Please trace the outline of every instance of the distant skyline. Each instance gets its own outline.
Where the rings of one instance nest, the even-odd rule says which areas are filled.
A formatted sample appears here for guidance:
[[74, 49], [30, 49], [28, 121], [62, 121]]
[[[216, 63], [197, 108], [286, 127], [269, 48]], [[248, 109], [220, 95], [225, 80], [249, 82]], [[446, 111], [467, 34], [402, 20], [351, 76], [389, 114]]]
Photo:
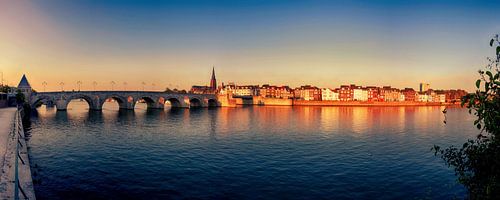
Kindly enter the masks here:
[[210, 85], [211, 66], [215, 66], [218, 84], [232, 82], [240, 84], [263, 84], [288, 85], [292, 87], [309, 84], [321, 87], [337, 87], [342, 84], [373, 85], [377, 86], [390, 85], [398, 88], [411, 87], [417, 89], [420, 82], [430, 83], [433, 89], [452, 89], [461, 88], [472, 92], [477, 70], [486, 65], [486, 56], [493, 56], [493, 50], [487, 45], [493, 35], [500, 32], [500, 24], [495, 16], [500, 6], [498, 1], [327, 1], [262, 1], [194, 1], [190, 0], [166, 1], [140, 1], [118, 0], [89, 1], [41, 0], [33, 1], [19, 0], [1, 0], [0, 5], [0, 70], [4, 75], [4, 82], [16, 86], [25, 73], [33, 88], [43, 91], [43, 81], [47, 82], [47, 91], [60, 90], [59, 82], [65, 82], [65, 90], [78, 89], [77, 81], [82, 81], [81, 90], [93, 89], [92, 81], [98, 82], [97, 89], [111, 89], [111, 81], [116, 82], [115, 89], [123, 89], [123, 82], [127, 82], [127, 89], [142, 89], [142, 81], [151, 89], [154, 82], [156, 90], [162, 90], [166, 87], [188, 89], [193, 85]]

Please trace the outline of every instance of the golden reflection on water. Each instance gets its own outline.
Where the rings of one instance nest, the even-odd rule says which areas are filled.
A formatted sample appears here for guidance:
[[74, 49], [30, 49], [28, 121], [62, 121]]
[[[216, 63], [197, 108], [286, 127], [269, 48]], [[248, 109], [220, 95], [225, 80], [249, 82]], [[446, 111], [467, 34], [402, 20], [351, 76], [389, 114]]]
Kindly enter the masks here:
[[[188, 126], [199, 126], [193, 121], [209, 119], [210, 129], [219, 134], [228, 134], [247, 131], [253, 128], [257, 128], [274, 134], [278, 128], [288, 127], [297, 132], [309, 132], [313, 130], [317, 130], [328, 135], [335, 135], [341, 130], [350, 130], [355, 137], [371, 133], [375, 130], [390, 127], [390, 133], [405, 133], [409, 129], [418, 129], [423, 134], [430, 134], [425, 130], [438, 130], [443, 133], [445, 129], [444, 123], [435, 123], [441, 122], [445, 119], [442, 106], [398, 107], [335, 107], [301, 106], [292, 107], [286, 106], [277, 106], [273, 107], [263, 106], [228, 108], [216, 108], [216, 112], [203, 109], [196, 110], [182, 109], [172, 110], [167, 106], [164, 111], [147, 111], [147, 104], [138, 104], [134, 111], [118, 111], [120, 106], [115, 102], [108, 102], [103, 105], [103, 113], [102, 117], [106, 119], [121, 118], [125, 117], [127, 121], [138, 120], [143, 124], [147, 124], [148, 117], [164, 120], [174, 117], [178, 120], [182, 120], [187, 125], [186, 129], [193, 128]], [[89, 114], [87, 102], [74, 100], [68, 106], [67, 117], [68, 121], [76, 120]], [[54, 116], [55, 108], [47, 108], [43, 106], [38, 109], [39, 115]], [[210, 117], [200, 117], [205, 115], [210, 115]]]

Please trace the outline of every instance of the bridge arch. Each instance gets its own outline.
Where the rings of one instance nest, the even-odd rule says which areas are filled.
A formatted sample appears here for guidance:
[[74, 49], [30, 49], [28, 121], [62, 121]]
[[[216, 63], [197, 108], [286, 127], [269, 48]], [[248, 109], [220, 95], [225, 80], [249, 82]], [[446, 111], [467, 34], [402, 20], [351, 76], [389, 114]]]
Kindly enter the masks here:
[[147, 109], [156, 109], [160, 108], [163, 109], [163, 107], [159, 101], [161, 100], [160, 97], [144, 95], [140, 95], [135, 98], [136, 101], [135, 102], [134, 109], [136, 104], [140, 101], [144, 101], [147, 105]]
[[203, 106], [203, 102], [200, 98], [196, 97], [191, 97], [189, 101], [190, 103], [190, 108], [199, 108]]
[[182, 100], [180, 98], [173, 96], [166, 96], [165, 98], [164, 96], [165, 102], [163, 103], [169, 102], [172, 108], [178, 108], [182, 107]]
[[32, 108], [35, 108], [42, 104], [46, 104], [55, 105], [56, 101], [55, 101], [54, 97], [46, 95], [41, 95], [39, 96], [35, 96], [31, 102], [30, 105]]
[[102, 109], [104, 105], [108, 99], [112, 99], [116, 101], [118, 103], [119, 107], [119, 109], [128, 109], [130, 106], [126, 103], [129, 103], [128, 98], [117, 94], [110, 94], [108, 95], [107, 95], [100, 97], [100, 102], [99, 107]]
[[67, 110], [67, 106], [68, 106], [71, 100], [78, 99], [82, 99], [88, 103], [90, 111], [91, 110], [99, 110], [101, 109], [96, 102], [99, 98], [98, 96], [95, 96], [95, 100], [92, 96], [84, 94], [72, 94], [67, 96], [66, 96], [56, 102], [56, 106], [58, 110]]
[[217, 107], [218, 106], [217, 101], [218, 100], [214, 99], [210, 98], [210, 100], [209, 98], [207, 102], [208, 106], [208, 107], [213, 108], [213, 107]]

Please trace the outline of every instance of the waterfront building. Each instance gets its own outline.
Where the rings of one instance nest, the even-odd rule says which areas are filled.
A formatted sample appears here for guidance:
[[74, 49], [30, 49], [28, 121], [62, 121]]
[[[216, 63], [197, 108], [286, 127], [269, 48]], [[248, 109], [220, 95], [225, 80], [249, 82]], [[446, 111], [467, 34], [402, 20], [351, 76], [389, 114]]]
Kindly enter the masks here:
[[416, 101], [417, 96], [417, 92], [412, 88], [405, 88], [402, 92], [402, 93], [404, 96], [404, 101], [412, 102]]
[[374, 86], [370, 86], [366, 87], [366, 88], [368, 96], [368, 100], [366, 101], [379, 101], [379, 88]]
[[392, 102], [395, 101], [400, 101], [401, 99], [401, 94], [400, 90], [396, 88], [392, 88], [391, 86], [382, 86], [384, 87], [380, 90], [384, 97], [384, 101]]
[[457, 102], [461, 102], [462, 97], [468, 94], [467, 93], [465, 90], [458, 89], [458, 90], [451, 89], [453, 90], [445, 90], [443, 91], [445, 95], [446, 102], [451, 102], [449, 103]]
[[446, 101], [446, 95], [443, 93], [438, 93], [437, 96], [438, 98], [437, 99], [438, 101], [436, 102], [445, 103]]
[[211, 87], [207, 86], [199, 86], [193, 85], [195, 86], [192, 86], [189, 92], [189, 93], [196, 94], [213, 94], [214, 92]]
[[234, 90], [233, 88], [232, 91], [233, 96], [238, 97], [244, 97], [255, 96], [259, 96], [259, 86], [257, 85], [244, 85], [240, 86], [234, 86]]
[[270, 98], [274, 98], [287, 99], [292, 98], [293, 95], [292, 92], [291, 88], [288, 86], [272, 86], [268, 84], [264, 84], [266, 85], [262, 85], [259, 89], [259, 95], [263, 97]]
[[353, 88], [353, 100], [356, 101], [368, 101], [368, 91], [360, 86], [357, 86]]
[[353, 95], [353, 90], [351, 86], [353, 86], [354, 85], [348, 86], [350, 85], [341, 85], [339, 89], [339, 100], [342, 101], [352, 101], [353, 99], [354, 93]]
[[338, 101], [339, 99], [339, 94], [336, 90], [328, 88], [322, 88], [321, 91], [321, 96], [323, 101]]
[[314, 86], [306, 85], [295, 89], [294, 91], [295, 95], [295, 97], [303, 100], [310, 101], [321, 101], [321, 89], [318, 88]]
[[420, 83], [419, 87], [420, 91], [419, 89], [420, 92], [425, 92], [429, 90], [430, 88], [430, 84], [426, 83]]
[[417, 97], [418, 102], [429, 102], [429, 97], [427, 93], [425, 92], [418, 92], [417, 95], [418, 99]]

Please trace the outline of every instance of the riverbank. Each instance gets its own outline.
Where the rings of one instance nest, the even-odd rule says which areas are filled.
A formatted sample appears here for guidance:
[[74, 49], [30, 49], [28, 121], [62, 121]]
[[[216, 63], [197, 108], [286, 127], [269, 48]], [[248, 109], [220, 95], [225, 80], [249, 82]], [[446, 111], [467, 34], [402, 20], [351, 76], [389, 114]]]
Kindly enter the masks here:
[[401, 102], [383, 102], [353, 101], [315, 101], [297, 100], [287, 99], [267, 98], [258, 96], [252, 97], [237, 98], [229, 97], [225, 95], [219, 95], [218, 99], [222, 107], [234, 107], [244, 105], [276, 106], [372, 106], [376, 107], [381, 106], [441, 106], [456, 105], [460, 105], [460, 103], [428, 102], [409, 102], [405, 101]]
[[2, 169], [0, 177], [0, 199], [15, 199], [17, 195], [19, 199], [36, 199], [33, 186], [29, 158], [22, 121], [22, 118], [15, 108], [1, 108], [0, 113], [0, 165]]

